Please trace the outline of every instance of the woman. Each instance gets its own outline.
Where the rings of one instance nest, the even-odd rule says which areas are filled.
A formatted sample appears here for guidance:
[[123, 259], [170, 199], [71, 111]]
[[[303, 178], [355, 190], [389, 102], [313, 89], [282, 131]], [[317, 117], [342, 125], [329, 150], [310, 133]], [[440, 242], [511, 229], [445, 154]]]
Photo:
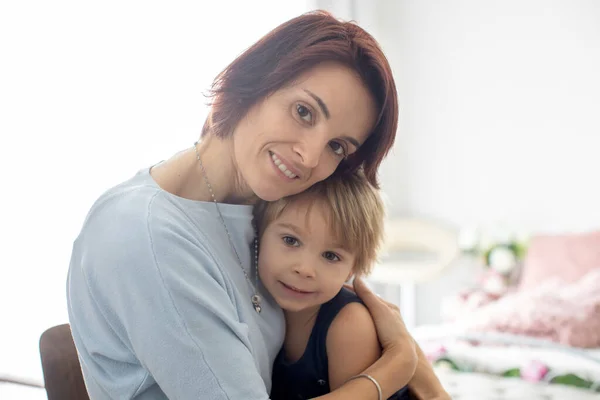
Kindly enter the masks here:
[[[87, 387], [92, 398], [187, 399], [267, 399], [271, 384], [271, 366], [284, 338], [283, 314], [261, 285], [256, 274], [257, 241], [251, 219], [252, 205], [258, 198], [269, 201], [300, 192], [338, 171], [362, 168], [375, 186], [377, 168], [393, 143], [397, 124], [397, 100], [390, 67], [372, 37], [354, 24], [339, 22], [327, 13], [317, 12], [300, 16], [276, 28], [232, 62], [214, 81], [212, 109], [202, 131], [202, 141], [164, 162], [139, 172], [131, 179], [107, 191], [93, 206], [74, 245], [68, 279], [69, 316]], [[418, 363], [414, 346], [396, 310], [389, 307], [358, 282], [355, 288], [370, 309], [384, 350], [381, 358], [358, 379], [353, 379], [323, 399], [375, 399], [389, 396], [409, 381]]]

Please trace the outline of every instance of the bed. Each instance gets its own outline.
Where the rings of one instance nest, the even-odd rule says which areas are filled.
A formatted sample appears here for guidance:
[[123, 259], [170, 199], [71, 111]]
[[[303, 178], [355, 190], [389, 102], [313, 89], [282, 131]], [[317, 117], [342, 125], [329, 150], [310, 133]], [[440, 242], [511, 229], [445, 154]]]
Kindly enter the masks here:
[[[600, 231], [534, 236], [529, 243], [528, 251], [519, 271], [519, 279], [508, 292], [474, 309], [466, 308], [457, 313], [455, 319], [438, 325], [414, 327], [416, 309], [413, 302], [400, 301], [400, 306], [410, 331], [427, 354], [444, 386], [453, 398], [458, 400], [559, 399], [600, 399]], [[436, 255], [432, 260], [400, 261], [377, 267], [371, 284], [391, 286], [393, 278], [401, 281], [415, 279], [409, 272], [416, 271], [422, 275], [423, 270], [440, 271], [452, 262], [461, 261], [456, 256], [456, 239], [451, 230], [443, 229], [428, 221], [408, 222], [404, 220], [395, 224], [387, 237], [386, 250], [409, 254], [425, 250]], [[405, 298], [414, 297], [414, 287]], [[402, 283], [403, 292], [407, 285]]]
[[525, 382], [516, 378], [509, 379], [475, 373], [461, 373], [446, 371], [436, 371], [452, 399], [457, 400], [561, 400], [569, 399], [580, 400], [600, 399], [600, 393], [594, 393], [587, 390], [565, 386]]
[[525, 336], [501, 333], [476, 333], [465, 331], [456, 325], [437, 325], [416, 328], [413, 333], [432, 363], [442, 383], [453, 399], [503, 400], [514, 399], [540, 400], [565, 399], [600, 399], [600, 348], [592, 348], [584, 349], [558, 344], [554, 342]]

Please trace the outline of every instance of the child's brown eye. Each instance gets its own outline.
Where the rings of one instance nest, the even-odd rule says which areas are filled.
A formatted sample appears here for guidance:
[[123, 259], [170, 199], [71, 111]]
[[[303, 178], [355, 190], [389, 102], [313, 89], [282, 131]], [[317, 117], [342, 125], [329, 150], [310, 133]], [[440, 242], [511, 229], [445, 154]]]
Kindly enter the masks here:
[[311, 111], [305, 106], [301, 104], [296, 105], [296, 110], [300, 118], [309, 123], [312, 124], [312, 120], [313, 120]]
[[326, 252], [322, 254], [324, 258], [329, 261], [339, 261], [340, 259], [338, 255], [332, 252]]
[[284, 243], [289, 246], [298, 246], [299, 244], [298, 240], [295, 238], [291, 236], [284, 236], [283, 239]]

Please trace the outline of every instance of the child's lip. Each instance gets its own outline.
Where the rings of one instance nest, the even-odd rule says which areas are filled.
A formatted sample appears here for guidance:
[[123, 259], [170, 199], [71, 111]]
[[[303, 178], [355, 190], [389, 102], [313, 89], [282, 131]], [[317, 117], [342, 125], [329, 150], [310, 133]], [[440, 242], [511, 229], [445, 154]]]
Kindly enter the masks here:
[[293, 290], [300, 293], [307, 294], [314, 293], [314, 291], [308, 291], [298, 288], [295, 286], [287, 284], [281, 281], [279, 282], [289, 289]]

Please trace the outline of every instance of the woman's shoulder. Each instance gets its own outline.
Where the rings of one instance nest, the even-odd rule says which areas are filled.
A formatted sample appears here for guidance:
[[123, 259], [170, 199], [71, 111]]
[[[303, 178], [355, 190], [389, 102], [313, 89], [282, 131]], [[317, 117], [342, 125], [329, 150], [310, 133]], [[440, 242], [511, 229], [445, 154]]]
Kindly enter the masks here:
[[[82, 227], [80, 238], [91, 232], [118, 238], [129, 243], [133, 241], [146, 240], [148, 236], [180, 235], [191, 228], [198, 229], [211, 224], [203, 224], [202, 220], [215, 218], [201, 207], [189, 207], [193, 202], [182, 199], [178, 202], [176, 196], [170, 194], [159, 187], [151, 176], [148, 169], [143, 169], [131, 178], [109, 189], [102, 194], [91, 207]], [[193, 219], [196, 223], [192, 224]]]
[[[117, 276], [123, 279], [163, 279], [168, 285], [172, 280], [176, 286], [193, 273], [207, 273], [220, 279], [222, 274], [215, 262], [212, 243], [209, 239], [214, 226], [214, 216], [200, 208], [193, 210], [193, 216], [185, 203], [181, 204], [156, 184], [149, 175], [142, 172], [132, 178], [108, 190], [100, 196], [90, 210], [78, 236], [73, 245], [71, 267], [81, 269], [91, 279], [97, 282], [107, 282]], [[198, 265], [202, 265], [203, 269], [197, 269]]]
[[160, 188], [154, 184], [148, 170], [141, 170], [134, 176], [106, 190], [92, 205], [84, 222], [84, 227], [91, 225], [112, 222], [118, 222], [129, 223], [136, 218], [143, 216], [149, 205], [160, 192]]
[[209, 225], [197, 220], [210, 217], [197, 212], [194, 216], [195, 221], [187, 214], [185, 208], [173, 201], [152, 179], [147, 171], [142, 171], [130, 179], [108, 190], [99, 197], [89, 211], [74, 243], [73, 256], [86, 256], [84, 260], [94, 259], [105, 260], [101, 265], [94, 263], [95, 268], [120, 268], [121, 273], [125, 273], [133, 263], [151, 263], [156, 261], [155, 249], [177, 249], [183, 254], [193, 246], [181, 246], [177, 243], [187, 244], [190, 240], [194, 240], [194, 252], [202, 251], [202, 243], [197, 239], [199, 227]]

